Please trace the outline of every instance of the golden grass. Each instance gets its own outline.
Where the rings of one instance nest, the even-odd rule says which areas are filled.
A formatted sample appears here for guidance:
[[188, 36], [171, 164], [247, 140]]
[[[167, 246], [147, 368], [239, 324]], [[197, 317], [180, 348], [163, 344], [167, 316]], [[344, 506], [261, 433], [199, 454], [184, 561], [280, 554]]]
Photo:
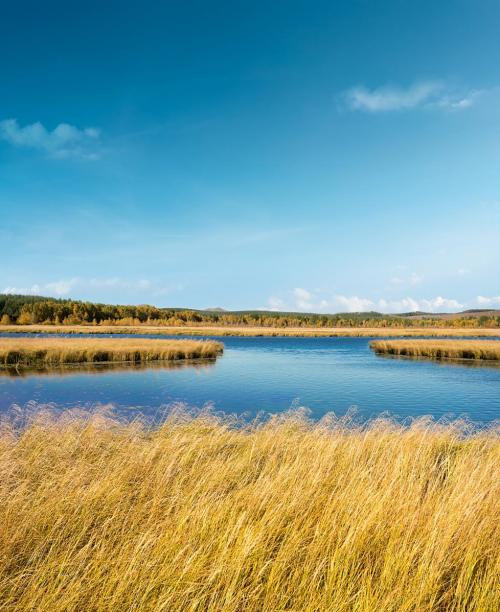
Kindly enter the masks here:
[[152, 334], [175, 335], [214, 336], [248, 336], [257, 337], [261, 336], [310, 337], [397, 337], [430, 336], [436, 337], [445, 336], [472, 336], [493, 337], [500, 336], [500, 328], [462, 328], [452, 327], [434, 328], [430, 327], [386, 328], [345, 327], [325, 328], [287, 327], [289, 328], [248, 326], [162, 326], [140, 325], [132, 326], [114, 325], [110, 326], [102, 325], [97, 326], [89, 325], [2, 325], [0, 329], [1, 333], [46, 333], [87, 334]]
[[399, 355], [417, 357], [425, 357], [438, 360], [447, 359], [500, 360], [500, 341], [488, 340], [420, 340], [404, 340], [374, 341], [370, 343], [371, 348], [380, 354]]
[[214, 358], [222, 352], [223, 344], [213, 341], [178, 340], [158, 339], [131, 339], [123, 338], [119, 339], [99, 338], [33, 338], [19, 337], [17, 338], [0, 338], [0, 366], [22, 366], [26, 367], [51, 366], [74, 363], [131, 362], [146, 362], [162, 360], [173, 360], [207, 358]]
[[421, 419], [405, 429], [389, 422], [375, 422], [364, 429], [332, 420], [313, 425], [293, 414], [259, 425], [236, 428], [207, 414], [192, 419], [182, 414], [170, 417], [161, 427], [150, 431], [139, 423], [125, 424], [104, 415], [39, 416], [17, 432], [11, 423], [0, 428], [0, 608], [8, 610], [49, 610], [282, 611], [492, 611], [498, 609], [499, 479], [500, 443], [496, 429], [464, 437], [460, 424], [438, 425]]

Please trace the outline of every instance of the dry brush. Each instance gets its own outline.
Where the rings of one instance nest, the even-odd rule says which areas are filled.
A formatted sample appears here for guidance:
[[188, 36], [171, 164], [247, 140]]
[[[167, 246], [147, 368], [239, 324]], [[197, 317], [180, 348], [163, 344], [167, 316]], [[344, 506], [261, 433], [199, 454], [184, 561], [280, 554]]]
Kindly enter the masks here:
[[141, 363], [164, 360], [185, 360], [217, 357], [223, 351], [223, 346], [220, 342], [210, 341], [157, 339], [63, 338], [34, 338], [19, 337], [15, 338], [0, 338], [0, 365], [6, 367], [42, 367], [81, 363], [130, 362]]
[[500, 360], [500, 341], [490, 340], [453, 340], [445, 339], [435, 340], [421, 339], [415, 340], [395, 340], [373, 341], [370, 344], [371, 348], [379, 354], [416, 357], [424, 357], [437, 360], [446, 359], [462, 359], [485, 360], [497, 361]]
[[0, 431], [0, 608], [11, 610], [74, 610], [265, 611], [290, 610], [331, 611], [482, 611], [498, 609], [499, 480], [498, 476], [500, 445], [497, 430], [470, 433], [461, 423], [441, 425], [420, 419], [407, 428], [382, 420], [361, 428], [331, 419], [313, 425], [296, 413], [260, 425], [236, 426], [207, 414], [193, 418], [181, 413], [170, 417], [161, 427], [150, 429], [139, 422], [125, 424], [105, 415], [39, 416], [17, 431], [15, 424], [5, 423]]

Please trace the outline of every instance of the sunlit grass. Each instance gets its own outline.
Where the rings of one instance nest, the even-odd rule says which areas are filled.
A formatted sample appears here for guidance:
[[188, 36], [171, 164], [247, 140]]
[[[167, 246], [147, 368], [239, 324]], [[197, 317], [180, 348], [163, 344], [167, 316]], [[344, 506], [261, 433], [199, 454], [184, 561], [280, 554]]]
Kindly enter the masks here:
[[379, 354], [399, 355], [417, 357], [427, 357], [433, 359], [465, 359], [488, 360], [500, 360], [500, 342], [492, 340], [449, 340], [445, 339], [437, 340], [431, 340], [423, 339], [415, 340], [396, 340], [374, 341], [369, 344]]
[[473, 434], [462, 424], [439, 425], [420, 419], [407, 428], [379, 420], [363, 428], [330, 419], [314, 425], [297, 414], [274, 419], [264, 425], [238, 426], [206, 414], [193, 418], [181, 413], [170, 417], [161, 427], [151, 430], [137, 422], [128, 425], [102, 415], [39, 416], [16, 431], [16, 423], [4, 424], [0, 434], [0, 608], [11, 610], [63, 610], [274, 611], [282, 610], [367, 611], [496, 610], [497, 606], [500, 481], [498, 477], [500, 446], [496, 429]]
[[202, 325], [169, 326], [165, 325], [158, 326], [150, 325], [2, 325], [0, 329], [1, 333], [54, 333], [77, 334], [153, 334], [176, 335], [212, 336], [257, 336], [272, 337], [278, 336], [293, 337], [378, 337], [449, 336], [476, 336], [491, 337], [500, 335], [500, 328], [463, 327], [444, 327], [440, 328], [428, 327], [373, 327], [281, 327]]
[[162, 360], [173, 360], [205, 358], [214, 358], [222, 352], [223, 344], [213, 341], [124, 338], [119, 339], [101, 338], [37, 338], [16, 337], [12, 338], [0, 338], [0, 365], [30, 367], [80, 363], [125, 362], [146, 362]]

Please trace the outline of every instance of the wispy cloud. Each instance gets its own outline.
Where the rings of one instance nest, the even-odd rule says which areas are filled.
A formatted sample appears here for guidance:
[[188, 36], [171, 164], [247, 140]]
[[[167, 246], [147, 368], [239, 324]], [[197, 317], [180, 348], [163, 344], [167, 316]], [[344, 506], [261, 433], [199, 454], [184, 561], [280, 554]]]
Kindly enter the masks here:
[[494, 296], [490, 297], [482, 296], [477, 296], [476, 300], [477, 304], [483, 307], [487, 307], [500, 306], [500, 296]]
[[414, 272], [413, 272], [407, 276], [400, 276], [402, 275], [392, 277], [390, 283], [396, 285], [406, 285], [415, 286], [421, 283], [423, 279], [423, 277]]
[[335, 296], [334, 304], [342, 309], [348, 312], [360, 312], [372, 310], [374, 306], [374, 302], [369, 299], [365, 298], [361, 298], [357, 296], [352, 296], [350, 297], [342, 295]]
[[20, 126], [16, 119], [5, 119], [0, 122], [0, 139], [5, 141], [16, 147], [40, 150], [55, 158], [61, 158], [76, 157], [90, 160], [97, 159], [100, 154], [99, 148], [100, 132], [97, 128], [91, 127], [81, 129], [66, 123], [60, 123], [51, 132], [41, 122]]
[[48, 283], [42, 287], [43, 289], [49, 292], [58, 296], [63, 296], [69, 294], [72, 289], [80, 283], [80, 279], [76, 278], [70, 279], [57, 281]]
[[268, 303], [266, 307], [260, 308], [263, 310], [279, 311], [284, 309], [285, 308], [285, 304], [283, 300], [275, 296], [271, 296], [268, 300]]
[[74, 292], [82, 293], [92, 290], [108, 291], [123, 290], [142, 293], [143, 292], [151, 297], [165, 295], [182, 290], [183, 287], [179, 285], [164, 285], [145, 279], [132, 280], [122, 279], [118, 277], [102, 278], [84, 278], [75, 277], [67, 279], [62, 279], [46, 283], [40, 283], [34, 284], [30, 287], [8, 286], [3, 289], [2, 293], [9, 294], [42, 295], [61, 297], [68, 297]]
[[301, 310], [306, 311], [310, 310], [314, 308], [314, 304], [313, 300], [314, 298], [313, 294], [309, 291], [303, 288], [295, 288], [292, 293], [295, 299], [295, 307]]
[[419, 311], [432, 312], [455, 311], [465, 308], [464, 304], [455, 299], [438, 296], [431, 298], [422, 298], [418, 299], [409, 297], [394, 300], [385, 298], [375, 299], [354, 295], [331, 294], [318, 290], [309, 290], [302, 288], [296, 288], [288, 293], [288, 299], [274, 296], [268, 300], [268, 306], [263, 309], [323, 313], [377, 311], [387, 313], [395, 313]]
[[29, 287], [8, 286], [3, 289], [2, 293], [10, 295], [36, 295], [40, 294], [41, 289], [39, 284], [35, 284]]
[[485, 91], [475, 89], [464, 91], [460, 91], [448, 85], [443, 81], [433, 80], [416, 82], [407, 87], [402, 87], [387, 85], [372, 89], [361, 86], [354, 87], [344, 92], [344, 98], [348, 108], [352, 110], [376, 113], [380, 112], [401, 111], [425, 107], [432, 107], [453, 110], [461, 110], [471, 107]]
[[427, 312], [452, 311], [463, 309], [465, 305], [455, 299], [438, 296], [430, 299], [417, 299], [409, 297], [403, 298], [399, 300], [393, 300], [379, 299], [376, 303], [376, 308], [382, 312], [395, 313], [421, 311]]

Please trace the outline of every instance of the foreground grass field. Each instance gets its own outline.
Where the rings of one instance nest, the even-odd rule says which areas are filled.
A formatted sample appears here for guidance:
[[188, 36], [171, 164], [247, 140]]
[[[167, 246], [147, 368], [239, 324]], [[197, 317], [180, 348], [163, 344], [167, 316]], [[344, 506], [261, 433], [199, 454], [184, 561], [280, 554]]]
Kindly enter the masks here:
[[183, 360], [203, 358], [214, 358], [222, 352], [223, 344], [213, 341], [145, 339], [73, 338], [34, 338], [18, 337], [16, 338], [0, 338], [0, 366], [44, 367], [80, 363], [127, 362], [146, 362], [164, 360]]
[[133, 325], [129, 326], [117, 325], [1, 325], [0, 329], [1, 333], [49, 333], [82, 334], [152, 334], [175, 335], [214, 336], [248, 336], [257, 337], [261, 336], [312, 337], [375, 337], [454, 336], [493, 337], [500, 336], [500, 328], [483, 328], [477, 327], [463, 328], [451, 327], [447, 328], [417, 327], [400, 328], [382, 327], [375, 328], [361, 327], [336, 327], [328, 328], [294, 327], [208, 326], [169, 326]]
[[420, 339], [418, 340], [405, 340], [373, 341], [369, 344], [375, 352], [381, 354], [397, 355], [417, 357], [426, 357], [439, 360], [444, 359], [460, 359], [491, 360], [496, 361], [500, 360], [500, 342], [493, 340], [449, 340], [445, 339], [435, 340]]
[[498, 609], [499, 478], [500, 441], [496, 430], [465, 436], [461, 424], [437, 425], [423, 419], [406, 428], [380, 420], [363, 429], [331, 419], [313, 426], [298, 414], [275, 418], [264, 425], [237, 427], [208, 415], [193, 418], [181, 413], [170, 417], [162, 427], [150, 431], [138, 422], [126, 425], [103, 415], [40, 416], [26, 424], [4, 423], [0, 433], [0, 609], [30, 610], [307, 611], [490, 611]]

